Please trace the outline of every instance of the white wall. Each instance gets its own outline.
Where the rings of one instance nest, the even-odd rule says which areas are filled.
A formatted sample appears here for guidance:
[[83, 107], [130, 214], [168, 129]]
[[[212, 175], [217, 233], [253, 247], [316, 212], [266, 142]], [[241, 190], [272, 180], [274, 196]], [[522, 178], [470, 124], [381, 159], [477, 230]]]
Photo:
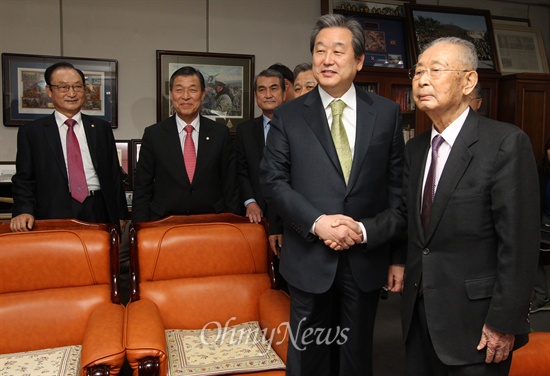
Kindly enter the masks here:
[[[119, 63], [118, 80], [118, 118], [119, 128], [114, 130], [116, 139], [141, 138], [144, 128], [156, 122], [156, 50], [167, 50], [248, 54], [255, 55], [255, 73], [278, 61], [292, 68], [299, 63], [310, 60], [308, 36], [320, 12], [320, 0], [0, 0], [0, 52], [93, 58], [117, 59]], [[482, 0], [417, 0], [418, 4], [426, 4], [483, 8], [501, 16], [529, 18], [533, 26], [542, 28], [547, 48], [550, 37], [549, 8]], [[0, 125], [0, 161], [15, 161], [16, 139], [17, 128]]]

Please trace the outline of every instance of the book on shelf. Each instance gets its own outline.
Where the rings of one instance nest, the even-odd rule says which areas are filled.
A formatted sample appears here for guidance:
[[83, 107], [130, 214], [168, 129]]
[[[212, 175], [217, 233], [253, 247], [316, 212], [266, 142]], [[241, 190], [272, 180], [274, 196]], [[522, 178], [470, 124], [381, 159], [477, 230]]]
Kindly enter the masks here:
[[407, 86], [393, 86], [391, 94], [391, 99], [400, 105], [402, 112], [409, 112], [415, 110], [415, 104], [411, 88]]
[[403, 135], [405, 144], [412, 138], [415, 136], [415, 128], [411, 128], [410, 126], [407, 126], [403, 128]]

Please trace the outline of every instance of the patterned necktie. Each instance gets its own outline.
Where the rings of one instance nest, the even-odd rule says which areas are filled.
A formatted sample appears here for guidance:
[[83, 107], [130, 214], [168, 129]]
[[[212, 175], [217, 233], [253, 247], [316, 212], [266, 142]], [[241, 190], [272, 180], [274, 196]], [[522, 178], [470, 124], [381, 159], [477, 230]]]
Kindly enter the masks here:
[[192, 137], [192, 133], [194, 129], [192, 125], [186, 125], [183, 129], [187, 132], [184, 144], [184, 160], [185, 166], [190, 182], [194, 181], [193, 180], [196, 164], [196, 154], [194, 142]]
[[336, 150], [343, 173], [346, 184], [348, 184], [352, 163], [351, 151], [348, 138], [344, 126], [342, 119], [342, 114], [346, 104], [341, 100], [333, 100], [330, 104], [332, 115], [331, 133]]
[[436, 182], [436, 171], [438, 155], [438, 150], [444, 140], [440, 135], [436, 135], [432, 141], [432, 158], [426, 181], [424, 189], [422, 204], [421, 220], [423, 225], [425, 235], [427, 232], [430, 215], [431, 214], [433, 199], [434, 201]]
[[78, 140], [74, 131], [74, 126], [77, 122], [73, 119], [68, 119], [64, 122], [68, 127], [66, 135], [66, 145], [67, 159], [71, 196], [76, 200], [81, 203], [85, 200], [89, 193], [86, 180], [81, 153]]

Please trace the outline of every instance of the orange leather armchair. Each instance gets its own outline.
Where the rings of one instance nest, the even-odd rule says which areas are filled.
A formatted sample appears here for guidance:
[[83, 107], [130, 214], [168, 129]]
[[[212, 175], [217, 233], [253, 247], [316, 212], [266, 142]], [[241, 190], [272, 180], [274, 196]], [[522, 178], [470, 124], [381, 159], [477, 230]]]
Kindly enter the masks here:
[[529, 342], [524, 346], [513, 352], [512, 362], [509, 376], [550, 376], [550, 332], [534, 332], [529, 334]]
[[[126, 308], [126, 355], [135, 375], [165, 375], [167, 371], [167, 352], [165, 329], [202, 329], [207, 323], [216, 322], [223, 324], [234, 318], [230, 325], [258, 320], [261, 328], [275, 334], [271, 345], [281, 359], [286, 362], [288, 339], [285, 323], [289, 320], [289, 296], [277, 287], [275, 257], [269, 248], [265, 224], [252, 224], [246, 218], [228, 214], [215, 215], [174, 216], [158, 221], [133, 224], [130, 234], [132, 297]], [[285, 370], [271, 370], [247, 375], [285, 375]], [[282, 323], [284, 328], [277, 333]]]
[[9, 223], [0, 223], [0, 354], [8, 354], [68, 346], [81, 345], [80, 362], [80, 375], [118, 375], [124, 361], [125, 351], [123, 340], [124, 318], [124, 308], [120, 303], [118, 283], [118, 234], [114, 228], [103, 224], [89, 224], [73, 220], [37, 220], [31, 232], [19, 233], [10, 232]]

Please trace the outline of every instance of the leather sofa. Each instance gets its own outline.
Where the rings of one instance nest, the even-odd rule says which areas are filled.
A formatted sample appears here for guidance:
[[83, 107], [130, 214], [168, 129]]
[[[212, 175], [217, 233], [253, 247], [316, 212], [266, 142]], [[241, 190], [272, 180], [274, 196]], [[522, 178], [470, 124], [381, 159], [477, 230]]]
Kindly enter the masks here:
[[529, 334], [529, 342], [524, 346], [513, 352], [512, 362], [509, 376], [550, 376], [550, 332], [534, 332]]
[[[228, 214], [214, 215], [174, 216], [158, 221], [132, 224], [130, 231], [130, 269], [132, 286], [131, 301], [126, 308], [126, 352], [128, 361], [135, 375], [166, 375], [169, 355], [166, 342], [165, 329], [202, 330], [208, 322], [226, 323], [231, 320], [233, 324], [257, 321], [262, 329], [274, 335], [271, 346], [285, 363], [288, 343], [288, 336], [284, 325], [289, 319], [289, 296], [278, 288], [275, 257], [268, 247], [267, 228], [265, 224], [252, 224], [246, 218]], [[284, 376], [285, 369], [251, 373], [246, 375]]]
[[8, 221], [0, 225], [0, 354], [25, 353], [38, 350], [81, 345], [79, 372], [82, 375], [118, 375], [126, 355], [123, 340], [124, 307], [119, 304], [120, 298], [118, 284], [118, 234], [114, 227], [101, 224], [89, 224], [72, 220], [37, 220], [32, 231], [23, 233], [11, 233]]

